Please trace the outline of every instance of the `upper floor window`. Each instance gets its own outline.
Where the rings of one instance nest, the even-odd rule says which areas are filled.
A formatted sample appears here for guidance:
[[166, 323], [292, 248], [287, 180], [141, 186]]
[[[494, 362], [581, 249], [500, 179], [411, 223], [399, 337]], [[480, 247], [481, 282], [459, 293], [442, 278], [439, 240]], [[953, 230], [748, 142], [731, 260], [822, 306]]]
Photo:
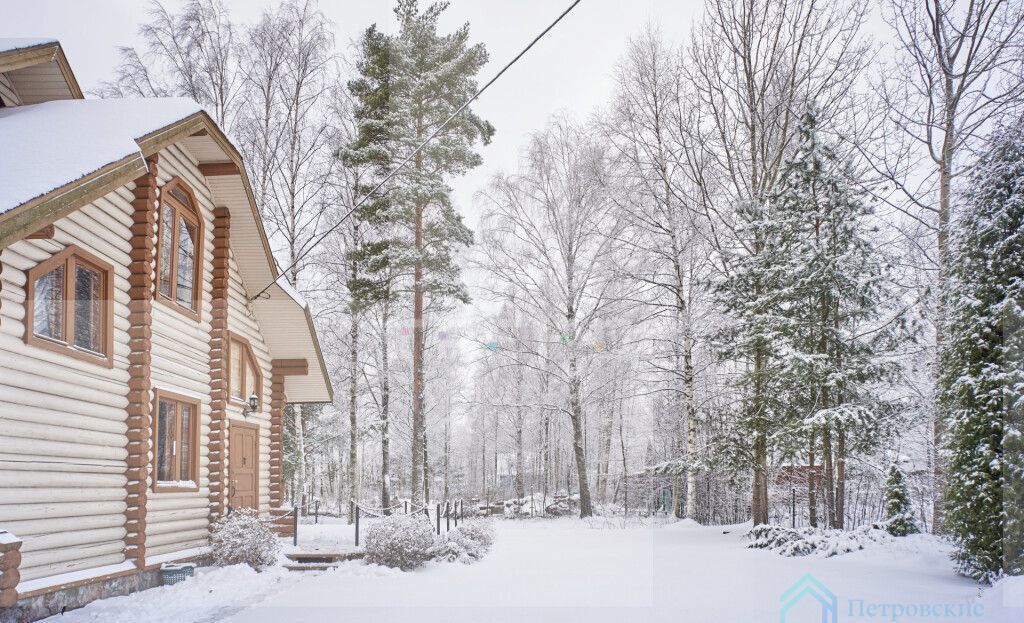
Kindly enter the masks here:
[[189, 187], [179, 178], [175, 178], [162, 187], [158, 231], [157, 278], [157, 298], [191, 316], [198, 318], [200, 293], [202, 222], [194, 195]]
[[113, 317], [112, 311], [113, 291], [113, 271], [110, 265], [75, 246], [69, 246], [27, 272], [26, 320], [25, 343], [112, 367]]
[[262, 403], [262, 378], [256, 358], [249, 343], [244, 339], [232, 334], [230, 341], [229, 368], [229, 394], [232, 399], [239, 402], [248, 402], [249, 396], [255, 394], [257, 398], [257, 405]]

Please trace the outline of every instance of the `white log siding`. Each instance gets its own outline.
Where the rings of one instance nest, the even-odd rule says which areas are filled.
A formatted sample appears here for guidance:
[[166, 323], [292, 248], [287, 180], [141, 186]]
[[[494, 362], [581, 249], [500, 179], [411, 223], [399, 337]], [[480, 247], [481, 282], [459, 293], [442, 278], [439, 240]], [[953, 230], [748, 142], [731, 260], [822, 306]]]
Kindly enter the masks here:
[[[270, 475], [269, 471], [270, 451], [270, 401], [271, 379], [271, 355], [263, 338], [258, 320], [250, 310], [246, 285], [242, 281], [232, 252], [229, 264], [228, 325], [229, 331], [248, 340], [251, 346], [262, 376], [261, 406], [258, 413], [250, 414], [246, 419], [242, 417], [242, 405], [229, 397], [227, 404], [228, 427], [226, 441], [230, 436], [230, 422], [235, 421], [243, 421], [259, 425], [259, 511], [264, 514], [270, 510]], [[230, 470], [231, 450], [227, 447], [228, 471], [225, 479], [227, 495], [230, 491]], [[257, 291], [266, 284], [252, 284], [251, 289]]]
[[[204, 177], [198, 170], [194, 158], [184, 149], [175, 145], [161, 151], [157, 168], [160, 186], [179, 176], [193, 191], [202, 220], [203, 233], [201, 279], [197, 286], [202, 288], [199, 322], [158, 300], [154, 300], [152, 318], [151, 362], [152, 388], [192, 397], [200, 403], [200, 445], [197, 449], [199, 460], [199, 490], [195, 492], [155, 492], [152, 488], [156, 470], [151, 470], [147, 505], [146, 556], [150, 557], [204, 546], [207, 542], [209, 493], [208, 466], [208, 443], [211, 420], [209, 350], [212, 285], [213, 213], [214, 203]], [[157, 218], [157, 241], [160, 234]]]
[[[24, 539], [20, 572], [22, 581], [123, 562], [125, 528], [126, 388], [128, 380], [128, 271], [132, 192], [124, 186], [56, 222], [53, 240], [19, 240], [0, 252], [2, 288], [0, 292], [0, 525]], [[26, 271], [72, 243], [113, 266], [114, 303], [113, 368], [24, 344]]]
[[21, 99], [9, 77], [4, 73], [0, 73], [0, 102], [7, 106], [17, 106], [22, 104]]

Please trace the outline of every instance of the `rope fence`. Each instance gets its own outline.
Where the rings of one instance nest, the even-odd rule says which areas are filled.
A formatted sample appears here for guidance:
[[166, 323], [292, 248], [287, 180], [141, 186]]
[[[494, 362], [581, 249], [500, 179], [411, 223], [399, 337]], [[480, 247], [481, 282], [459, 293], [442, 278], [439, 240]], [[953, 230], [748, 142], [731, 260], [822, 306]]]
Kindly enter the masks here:
[[[412, 505], [408, 501], [386, 508], [377, 508], [367, 507], [354, 500], [351, 500], [355, 510], [354, 520], [355, 534], [355, 546], [358, 547], [360, 543], [360, 537], [361, 521], [364, 516], [371, 519], [380, 519], [390, 516], [416, 516], [422, 513], [427, 520], [431, 520], [431, 515], [429, 505]], [[462, 500], [447, 500], [443, 503], [436, 503], [434, 513], [437, 534], [441, 535], [441, 519], [444, 518], [446, 531], [451, 529], [453, 520], [456, 528], [460, 519], [464, 520], [464, 505]], [[400, 507], [402, 512], [397, 512]]]

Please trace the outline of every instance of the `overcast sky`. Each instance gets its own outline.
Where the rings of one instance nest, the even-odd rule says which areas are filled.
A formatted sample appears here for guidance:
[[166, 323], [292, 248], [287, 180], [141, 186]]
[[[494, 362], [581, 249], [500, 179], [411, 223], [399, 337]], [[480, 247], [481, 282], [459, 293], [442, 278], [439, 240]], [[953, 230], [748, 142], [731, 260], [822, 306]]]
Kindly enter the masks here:
[[[702, 3], [694, 0], [584, 0], [565, 20], [483, 96], [475, 108], [498, 129], [493, 142], [483, 150], [485, 165], [455, 183], [457, 205], [474, 229], [479, 215], [472, 204], [473, 193], [496, 171], [514, 168], [519, 151], [531, 131], [542, 126], [550, 115], [561, 111], [584, 117], [605, 103], [611, 88], [611, 69], [623, 51], [628, 38], [639, 32], [649, 21], [658, 25], [668, 38], [683, 38]], [[59, 39], [84, 90], [89, 90], [110, 77], [117, 60], [116, 47], [138, 44], [137, 26], [146, 19], [147, 3], [140, 0], [32, 0], [7, 4], [0, 26], [0, 37], [53, 37]], [[443, 25], [448, 30], [469, 20], [472, 40], [485, 42], [491, 59], [481, 76], [481, 83], [488, 79], [569, 4], [571, 0], [452, 0]], [[345, 53], [364, 28], [375, 22], [390, 31], [393, 27], [390, 0], [321, 0], [320, 7], [334, 24], [339, 49]], [[227, 0], [235, 20], [251, 24], [271, 2], [267, 0]], [[182, 0], [166, 0], [169, 7], [179, 6]]]

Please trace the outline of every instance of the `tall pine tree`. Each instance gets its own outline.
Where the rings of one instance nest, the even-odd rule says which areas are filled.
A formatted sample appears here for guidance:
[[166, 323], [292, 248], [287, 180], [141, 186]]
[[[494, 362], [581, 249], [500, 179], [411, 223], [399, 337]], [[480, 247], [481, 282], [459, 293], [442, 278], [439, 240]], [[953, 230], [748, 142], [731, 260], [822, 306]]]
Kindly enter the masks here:
[[412, 154], [417, 146], [438, 133], [358, 216], [388, 231], [387, 238], [361, 250], [367, 276], [360, 285], [369, 299], [393, 296], [393, 290], [384, 291], [373, 275], [385, 272], [396, 278], [388, 285], [407, 284], [412, 301], [412, 453], [411, 496], [415, 503], [423, 502], [425, 491], [426, 422], [425, 417], [425, 317], [427, 306], [454, 299], [466, 302], [468, 298], [455, 257], [459, 250], [472, 244], [472, 235], [451, 203], [449, 180], [477, 166], [483, 161], [474, 148], [489, 141], [495, 129], [468, 108], [441, 131], [441, 126], [477, 89], [476, 76], [489, 57], [483, 44], [470, 45], [468, 22], [449, 34], [438, 33], [438, 24], [449, 3], [438, 1], [421, 10], [416, 0], [398, 0], [394, 10], [399, 29], [395, 35], [384, 35], [372, 27], [363, 37], [358, 77], [348, 85], [358, 104], [359, 137], [349, 157], [367, 159], [379, 165], [379, 175], [385, 175]]
[[958, 236], [956, 257], [951, 271], [954, 287], [950, 287], [948, 339], [942, 354], [941, 403], [950, 423], [947, 447], [950, 454], [945, 525], [959, 546], [953, 557], [961, 574], [987, 582], [1002, 574], [1024, 574], [1024, 398], [1024, 118], [994, 133], [987, 151], [974, 168]]

